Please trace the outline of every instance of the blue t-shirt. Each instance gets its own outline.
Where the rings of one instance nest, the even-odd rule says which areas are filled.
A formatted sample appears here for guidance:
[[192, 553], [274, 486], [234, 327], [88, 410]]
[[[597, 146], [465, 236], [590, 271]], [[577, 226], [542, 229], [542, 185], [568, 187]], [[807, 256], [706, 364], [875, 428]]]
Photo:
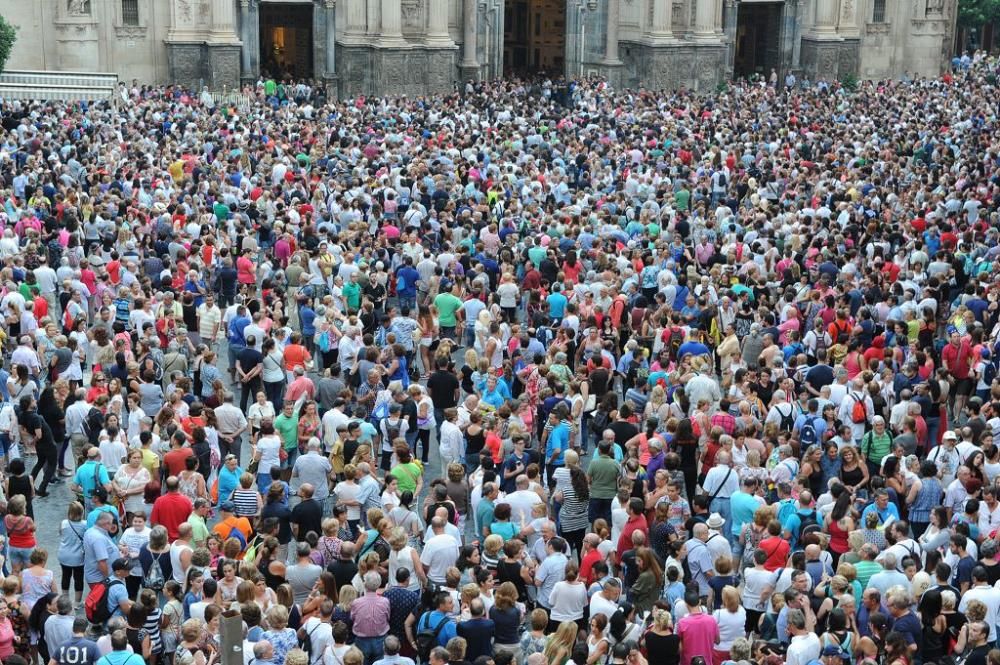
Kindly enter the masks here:
[[561, 293], [557, 292], [549, 295], [546, 300], [549, 307], [549, 315], [553, 318], [563, 318], [569, 300]]
[[106, 577], [97, 566], [100, 561], [107, 561], [109, 574], [112, 562], [121, 556], [114, 542], [104, 530], [96, 526], [87, 530], [84, 535], [84, 579], [89, 584], [103, 581]]
[[[440, 621], [448, 615], [436, 610], [435, 610], [423, 614], [418, 621], [417, 632], [425, 630], [435, 631]], [[438, 635], [438, 646], [445, 647], [449, 640], [457, 636], [457, 627], [455, 621], [448, 618]]]
[[416, 282], [420, 279], [420, 275], [418, 271], [411, 267], [407, 266], [400, 269], [397, 273], [397, 292], [399, 295], [412, 296], [416, 294]]
[[128, 592], [125, 583], [117, 579], [108, 588], [107, 598], [108, 608], [111, 613], [109, 617], [122, 616], [120, 604], [122, 600], [128, 599]]
[[299, 311], [302, 333], [305, 335], [313, 335], [315, 332], [314, 322], [316, 317], [316, 313], [310, 306], [305, 306]]
[[52, 659], [58, 665], [93, 665], [101, 658], [99, 650], [95, 642], [82, 637], [74, 637], [59, 647], [54, 654], [50, 654]]
[[74, 483], [80, 486], [85, 497], [91, 497], [96, 487], [95, 480], [103, 486], [111, 482], [106, 468], [99, 461], [89, 460], [79, 467], [74, 477]]
[[[546, 464], [551, 464], [559, 466], [564, 465], [564, 455], [566, 450], [569, 446], [569, 428], [564, 423], [560, 423], [552, 429], [547, 440], [546, 447]], [[553, 460], [552, 457], [558, 450], [558, 454]]]

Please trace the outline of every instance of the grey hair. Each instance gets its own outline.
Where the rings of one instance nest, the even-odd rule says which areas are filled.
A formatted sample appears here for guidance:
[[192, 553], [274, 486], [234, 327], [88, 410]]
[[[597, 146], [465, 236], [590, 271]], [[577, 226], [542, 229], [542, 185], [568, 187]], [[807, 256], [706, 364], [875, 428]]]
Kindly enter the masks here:
[[364, 577], [364, 586], [367, 591], [377, 591], [380, 587], [382, 582], [380, 574], [373, 571], [367, 572]]

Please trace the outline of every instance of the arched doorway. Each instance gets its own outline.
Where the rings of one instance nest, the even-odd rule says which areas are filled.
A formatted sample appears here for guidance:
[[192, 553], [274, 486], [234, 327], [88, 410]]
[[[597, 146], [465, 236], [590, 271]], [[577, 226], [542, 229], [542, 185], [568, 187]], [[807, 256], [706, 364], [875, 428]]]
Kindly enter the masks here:
[[291, 77], [295, 79], [312, 78], [314, 74], [313, 57], [313, 15], [314, 7], [312, 3], [261, 3], [260, 8], [260, 70], [262, 74], [277, 77]]
[[506, 75], [561, 75], [565, 73], [566, 61], [566, 0], [506, 0], [504, 14], [503, 70]]

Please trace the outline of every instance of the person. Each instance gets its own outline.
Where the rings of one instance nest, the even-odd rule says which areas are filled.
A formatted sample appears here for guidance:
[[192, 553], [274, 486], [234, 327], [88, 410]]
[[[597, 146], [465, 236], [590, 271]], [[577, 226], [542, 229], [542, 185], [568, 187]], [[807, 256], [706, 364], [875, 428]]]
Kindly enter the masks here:
[[86, 637], [89, 625], [85, 617], [74, 617], [72, 623], [72, 636], [58, 645], [54, 649], [50, 649], [50, 664], [59, 665], [95, 665], [101, 657], [96, 643]]
[[128, 650], [129, 645], [125, 630], [115, 630], [111, 635], [111, 645], [112, 651], [97, 660], [97, 665], [139, 665], [144, 662], [141, 654], [135, 653]]
[[695, 657], [700, 656], [704, 658], [711, 653], [720, 638], [719, 626], [714, 617], [703, 609], [698, 592], [694, 590], [688, 590], [685, 594], [683, 601], [687, 613], [678, 621], [676, 631], [680, 641], [680, 647], [681, 661], [686, 665], [690, 665]]

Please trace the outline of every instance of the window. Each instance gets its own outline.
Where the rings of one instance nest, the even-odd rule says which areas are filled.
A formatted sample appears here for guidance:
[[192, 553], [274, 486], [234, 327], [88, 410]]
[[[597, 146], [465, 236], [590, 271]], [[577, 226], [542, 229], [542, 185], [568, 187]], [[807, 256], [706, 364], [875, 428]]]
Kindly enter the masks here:
[[139, 19], [139, 9], [138, 4], [139, 0], [122, 0], [122, 24], [128, 26], [137, 26], [140, 24]]
[[873, 12], [872, 23], [886, 23], [886, 0], [873, 0]]

